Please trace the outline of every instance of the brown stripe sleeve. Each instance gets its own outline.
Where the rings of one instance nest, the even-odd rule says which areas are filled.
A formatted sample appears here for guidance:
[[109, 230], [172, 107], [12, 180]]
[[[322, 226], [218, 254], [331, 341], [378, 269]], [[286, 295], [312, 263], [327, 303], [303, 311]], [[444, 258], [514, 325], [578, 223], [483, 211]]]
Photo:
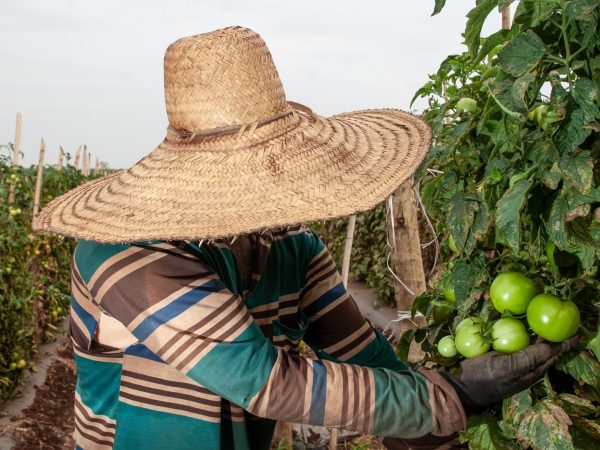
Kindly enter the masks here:
[[448, 436], [467, 429], [467, 417], [461, 402], [455, 390], [438, 372], [424, 369], [418, 370], [427, 380], [427, 386], [429, 393], [429, 404], [431, 409], [433, 426], [432, 434], [435, 436]]

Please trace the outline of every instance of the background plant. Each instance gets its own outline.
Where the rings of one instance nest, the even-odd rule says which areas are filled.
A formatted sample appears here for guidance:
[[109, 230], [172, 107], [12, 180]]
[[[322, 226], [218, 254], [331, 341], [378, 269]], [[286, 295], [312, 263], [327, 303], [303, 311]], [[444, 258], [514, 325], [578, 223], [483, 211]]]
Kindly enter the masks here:
[[[600, 100], [600, 0], [521, 0], [516, 8], [512, 27], [495, 33], [484, 39], [479, 36], [486, 16], [510, 5], [510, 0], [479, 0], [469, 13], [464, 36], [468, 51], [445, 59], [437, 71], [415, 95], [430, 98], [424, 116], [434, 130], [434, 146], [421, 171], [423, 200], [441, 236], [453, 236], [458, 252], [443, 248], [445, 259], [435, 290], [419, 297], [412, 308], [427, 315], [430, 326], [405, 333], [398, 350], [405, 355], [410, 342], [416, 339], [427, 353], [426, 361], [453, 369], [458, 359], [440, 357], [434, 345], [442, 336], [450, 334], [454, 324], [468, 316], [478, 315], [486, 321], [500, 317], [490, 305], [488, 293], [491, 280], [500, 272], [511, 270], [525, 274], [536, 282], [539, 289], [576, 302], [581, 312], [583, 338], [578, 350], [564, 357], [543, 381], [481, 415], [470, 417], [468, 431], [463, 437], [472, 449], [548, 448], [561, 450], [598, 448], [600, 440], [599, 406], [600, 402], [600, 348], [598, 335], [600, 230]], [[454, 286], [456, 305], [444, 301], [441, 291], [444, 286]], [[444, 172], [434, 176], [424, 170], [431, 166]], [[444, 0], [436, 0], [435, 14], [443, 8]]]
[[[12, 168], [8, 155], [12, 153], [12, 145], [0, 147], [0, 385], [0, 400], [12, 395], [25, 368], [30, 367], [30, 361], [40, 346], [56, 329], [55, 324], [64, 317], [69, 308], [70, 276], [70, 260], [75, 240], [62, 238], [56, 235], [38, 235], [31, 232], [31, 215], [37, 167], [24, 168], [20, 167]], [[51, 166], [45, 166], [41, 201], [42, 205], [86, 180], [76, 168], [67, 164], [61, 172]], [[8, 206], [7, 197], [12, 184], [15, 194], [15, 202]]]

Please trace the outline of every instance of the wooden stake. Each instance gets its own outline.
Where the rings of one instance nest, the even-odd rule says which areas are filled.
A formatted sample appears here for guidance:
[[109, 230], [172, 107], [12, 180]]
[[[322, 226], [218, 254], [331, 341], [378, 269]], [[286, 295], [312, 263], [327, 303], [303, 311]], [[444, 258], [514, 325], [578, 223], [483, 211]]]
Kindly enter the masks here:
[[40, 205], [40, 199], [42, 182], [44, 162], [45, 148], [45, 143], [42, 137], [40, 146], [39, 159], [37, 171], [35, 191], [34, 197], [33, 212], [34, 217], [38, 214]]
[[86, 167], [86, 176], [89, 176], [91, 172], [91, 153], [88, 152], [88, 155]]
[[502, 17], [502, 28], [505, 29], [510, 29], [511, 27], [511, 23], [510, 25], [511, 20], [510, 15], [510, 6], [509, 4], [506, 8], [501, 11]]
[[59, 149], [58, 169], [59, 172], [62, 171], [63, 167], [64, 151], [61, 145]]
[[82, 166], [81, 171], [84, 176], [86, 175], [85, 170], [86, 172], [86, 164], [88, 160], [88, 156], [87, 145], [84, 145], [83, 147], [82, 160]]
[[[21, 129], [22, 117], [21, 113], [17, 113], [16, 118], [15, 139], [13, 149], [12, 163], [12, 167], [16, 169], [18, 165], [20, 153], [21, 135]], [[10, 205], [14, 203], [15, 197], [14, 191], [15, 189], [15, 183], [11, 184], [9, 189], [8, 204]]]
[[81, 154], [81, 144], [77, 149], [76, 151], [74, 163], [74, 166], [76, 170], [79, 170], [79, 165]]
[[426, 291], [426, 284], [423, 266], [416, 206], [411, 178], [397, 189], [393, 195], [392, 203], [393, 215], [390, 220], [394, 220], [395, 238], [395, 249], [392, 249], [392, 267], [398, 277], [414, 294], [409, 293], [404, 286], [394, 278], [396, 304], [399, 311], [410, 311], [415, 297]]
[[94, 173], [96, 176], [99, 172], [100, 168], [100, 160], [99, 156], [97, 156], [95, 166]]

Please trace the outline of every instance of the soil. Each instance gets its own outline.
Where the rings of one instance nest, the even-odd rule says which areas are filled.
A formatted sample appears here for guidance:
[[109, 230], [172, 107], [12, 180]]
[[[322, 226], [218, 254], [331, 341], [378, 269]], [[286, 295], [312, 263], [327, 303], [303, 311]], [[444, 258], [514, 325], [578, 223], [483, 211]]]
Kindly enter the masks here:
[[23, 411], [23, 416], [13, 419], [13, 438], [16, 443], [13, 450], [64, 450], [74, 448], [74, 441], [72, 437], [74, 429], [74, 415], [73, 406], [76, 376], [76, 372], [71, 345], [69, 341], [58, 349], [58, 357], [48, 370], [46, 380], [42, 386], [36, 387], [36, 396], [33, 404]]

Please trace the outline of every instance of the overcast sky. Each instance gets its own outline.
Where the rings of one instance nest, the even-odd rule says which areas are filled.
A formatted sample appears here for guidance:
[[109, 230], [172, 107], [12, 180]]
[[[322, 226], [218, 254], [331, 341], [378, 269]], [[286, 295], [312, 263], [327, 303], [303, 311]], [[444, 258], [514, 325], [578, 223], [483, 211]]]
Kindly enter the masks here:
[[[114, 168], [128, 167], [155, 148], [164, 137], [167, 124], [164, 102], [162, 64], [164, 52], [169, 43], [183, 36], [205, 32], [231, 25], [246, 25], [261, 34], [272, 54], [288, 98], [310, 106], [315, 112], [326, 116], [345, 111], [377, 107], [394, 107], [406, 110], [414, 93], [437, 68], [446, 55], [463, 51], [462, 38], [466, 14], [475, 4], [475, 0], [450, 0], [441, 14], [431, 18], [434, 1], [378, 0], [247, 0], [126, 0], [0, 0], [0, 144], [14, 141], [15, 113], [23, 113], [22, 147], [27, 165], [36, 162], [40, 138], [44, 136], [47, 146], [47, 162], [56, 163], [59, 144], [73, 154], [78, 144], [86, 144], [92, 155], [92, 165], [97, 154]], [[489, 18], [483, 34], [487, 35], [500, 27], [500, 14]]]

